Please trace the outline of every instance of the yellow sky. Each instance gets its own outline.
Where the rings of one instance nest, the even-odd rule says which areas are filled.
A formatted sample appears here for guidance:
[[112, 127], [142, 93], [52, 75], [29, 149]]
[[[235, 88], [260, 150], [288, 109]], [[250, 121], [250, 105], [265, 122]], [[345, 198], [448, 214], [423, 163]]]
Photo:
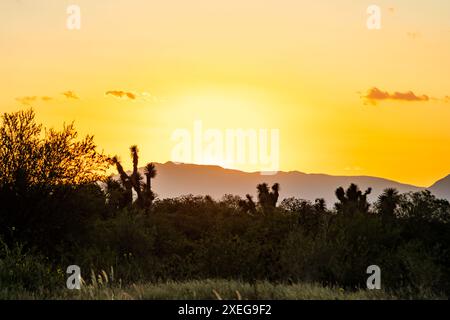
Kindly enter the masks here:
[[[97, 1], [5, 0], [0, 2], [0, 87], [0, 112], [7, 112], [24, 108], [24, 104], [33, 105], [39, 119], [51, 127], [74, 120], [81, 133], [93, 133], [99, 146], [110, 154], [118, 154], [128, 162], [128, 147], [134, 143], [140, 146], [142, 158], [148, 161], [170, 161], [174, 143], [170, 138], [175, 129], [185, 128], [192, 130], [194, 122], [200, 120], [205, 128], [225, 129], [280, 129], [280, 169], [344, 175], [373, 175], [425, 186], [450, 173], [450, 103], [444, 100], [450, 93], [450, 1], [376, 1], [382, 10], [382, 30], [368, 30], [366, 9], [372, 2], [363, 1], [235, 0], [167, 0], [163, 1], [131, 0]], [[68, 30], [66, 26], [68, 4], [77, 4], [81, 9], [81, 30]], [[362, 98], [371, 88], [378, 88], [391, 98], [368, 103]], [[426, 94], [428, 101], [412, 101], [406, 98], [393, 99], [395, 92], [406, 93], [411, 90], [419, 100]], [[106, 95], [109, 90], [134, 93], [136, 99]], [[246, 164], [235, 167], [245, 170], [258, 170], [257, 166]], [[67, 98], [61, 93], [71, 91], [80, 99]], [[23, 97], [39, 97], [28, 101]], [[53, 98], [44, 102], [46, 96]]]

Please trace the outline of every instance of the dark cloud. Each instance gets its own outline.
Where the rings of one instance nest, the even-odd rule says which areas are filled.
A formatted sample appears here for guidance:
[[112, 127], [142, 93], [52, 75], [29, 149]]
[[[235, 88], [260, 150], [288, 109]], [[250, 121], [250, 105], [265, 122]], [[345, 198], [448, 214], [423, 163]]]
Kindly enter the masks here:
[[16, 102], [17, 101], [23, 105], [28, 106], [30, 106], [40, 100], [46, 102], [52, 101], [53, 99], [52, 97], [46, 96], [38, 97], [40, 96], [23, 96], [25, 97], [20, 97], [16, 98]]
[[[22, 96], [24, 97], [19, 97], [15, 99], [20, 103], [25, 106], [31, 106], [39, 101], [48, 102], [54, 101], [55, 99], [54, 97], [48, 96]], [[79, 99], [77, 95], [72, 91], [67, 91], [63, 93], [62, 94], [68, 99]]]
[[62, 94], [68, 99], [74, 99], [78, 100], [80, 98], [72, 91], [67, 91], [63, 93]]
[[15, 100], [24, 105], [31, 105], [33, 103], [37, 101], [38, 97], [36, 96], [27, 96], [23, 97], [19, 97]]
[[110, 91], [108, 91], [107, 90], [106, 95], [111, 95], [118, 98], [127, 98], [131, 100], [135, 100], [136, 99], [136, 95], [134, 93], [122, 91], [114, 90]]
[[414, 92], [410, 91], [402, 93], [403, 92], [396, 92], [390, 93], [386, 91], [383, 91], [375, 87], [372, 87], [363, 98], [368, 102], [372, 104], [377, 104], [377, 102], [387, 100], [392, 100], [408, 102], [425, 102], [431, 100], [430, 96], [424, 95], [416, 95]]

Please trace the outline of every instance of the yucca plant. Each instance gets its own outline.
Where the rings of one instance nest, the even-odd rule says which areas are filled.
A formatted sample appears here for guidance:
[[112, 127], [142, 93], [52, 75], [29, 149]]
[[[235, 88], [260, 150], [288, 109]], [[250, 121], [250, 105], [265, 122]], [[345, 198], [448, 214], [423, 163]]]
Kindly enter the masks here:
[[112, 158], [112, 162], [116, 167], [119, 174], [122, 185], [125, 190], [125, 205], [131, 205], [133, 201], [132, 193], [133, 189], [137, 195], [137, 205], [141, 208], [145, 208], [147, 214], [150, 210], [155, 196], [151, 188], [151, 179], [155, 178], [157, 172], [154, 163], [148, 163], [145, 168], [146, 183], [142, 183], [142, 177], [138, 170], [139, 156], [139, 150], [137, 146], [133, 144], [130, 148], [131, 157], [133, 162], [133, 169], [130, 175], [126, 173], [117, 157]]
[[145, 168], [146, 183], [145, 186], [145, 204], [146, 210], [147, 212], [151, 210], [153, 199], [154, 201], [154, 194], [151, 187], [151, 179], [155, 178], [157, 173], [155, 166], [153, 163], [148, 163]]

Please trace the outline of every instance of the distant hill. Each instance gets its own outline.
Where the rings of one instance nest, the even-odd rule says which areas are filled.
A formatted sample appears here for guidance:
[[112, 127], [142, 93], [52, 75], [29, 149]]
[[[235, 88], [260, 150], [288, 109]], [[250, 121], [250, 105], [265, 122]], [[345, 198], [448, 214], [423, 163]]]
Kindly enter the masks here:
[[450, 175], [448, 175], [448, 176], [438, 181], [428, 189], [438, 197], [443, 198], [450, 200]]
[[[152, 181], [153, 189], [160, 198], [175, 197], [188, 194], [199, 195], [208, 195], [219, 200], [224, 194], [232, 194], [242, 196], [249, 194], [256, 196], [256, 185], [263, 182], [270, 184], [277, 182], [281, 185], [280, 200], [290, 197], [296, 197], [313, 201], [317, 198], [324, 198], [330, 207], [336, 202], [335, 191], [339, 186], [348, 187], [351, 183], [355, 183], [363, 190], [371, 186], [373, 190], [368, 201], [375, 201], [378, 196], [385, 188], [392, 187], [397, 189], [402, 193], [413, 191], [419, 191], [423, 189], [419, 187], [381, 178], [366, 176], [335, 176], [323, 174], [308, 174], [296, 171], [279, 173], [271, 176], [265, 176], [258, 173], [249, 173], [236, 170], [225, 169], [218, 166], [186, 164], [177, 164], [169, 162], [163, 164], [155, 163], [158, 173], [156, 178]], [[440, 196], [450, 199], [450, 176], [434, 185], [430, 190]]]

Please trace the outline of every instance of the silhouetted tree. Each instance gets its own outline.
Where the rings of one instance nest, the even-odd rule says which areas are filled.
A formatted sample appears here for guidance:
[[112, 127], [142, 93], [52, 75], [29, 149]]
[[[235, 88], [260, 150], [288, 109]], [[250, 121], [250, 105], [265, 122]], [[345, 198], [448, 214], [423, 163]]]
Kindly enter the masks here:
[[78, 140], [78, 134], [73, 125], [74, 124], [64, 125], [62, 130], [48, 129], [42, 134], [43, 128], [41, 124], [36, 123], [34, 110], [28, 110], [2, 114], [0, 126], [0, 184], [15, 184], [20, 180], [23, 185], [32, 186], [53, 186], [67, 184], [87, 184], [106, 179], [104, 175], [109, 165], [106, 156], [97, 151], [92, 136], [88, 135], [84, 139]]
[[335, 193], [337, 198], [340, 202], [335, 205], [337, 212], [349, 215], [353, 215], [358, 212], [363, 213], [368, 213], [370, 205], [367, 200], [367, 196], [371, 193], [372, 189], [368, 188], [363, 194], [356, 184], [351, 184], [346, 191], [341, 187], [338, 188]]
[[116, 156], [112, 158], [113, 165], [114, 163], [119, 174], [120, 180], [124, 189], [123, 194], [123, 201], [121, 201], [122, 207], [128, 206], [132, 204], [133, 200], [132, 187], [132, 183], [130, 178], [126, 172], [124, 170], [117, 156]]
[[62, 249], [62, 243], [67, 242], [75, 247], [82, 241], [91, 220], [104, 215], [105, 196], [97, 182], [106, 180], [105, 173], [110, 164], [107, 157], [98, 151], [91, 135], [78, 140], [78, 134], [73, 125], [64, 125], [61, 131], [54, 129], [44, 129], [42, 125], [36, 122], [34, 110], [29, 110], [3, 114], [0, 121], [0, 237], [11, 243], [15, 241], [41, 247], [48, 254], [57, 255], [57, 251]]
[[324, 230], [326, 226], [327, 222], [328, 213], [324, 199], [316, 199], [314, 203], [311, 203], [311, 201], [291, 197], [283, 200], [280, 206], [283, 209], [298, 216], [298, 222], [302, 227], [307, 234], [314, 235], [314, 237], [319, 234], [319, 231]]
[[448, 200], [436, 198], [428, 189], [420, 192], [409, 193], [402, 195], [398, 210], [398, 216], [401, 218], [405, 218], [416, 221], [420, 224], [420, 221], [432, 221], [446, 223], [450, 224], [450, 204]]
[[156, 177], [157, 172], [154, 164], [152, 163], [148, 163], [145, 168], [146, 183], [144, 186], [145, 194], [145, 205], [147, 212], [151, 210], [152, 204], [155, 197], [153, 191], [152, 192], [151, 180]]
[[271, 205], [274, 209], [275, 208], [278, 201], [279, 195], [279, 193], [280, 187], [278, 183], [275, 183], [272, 187], [272, 192], [270, 194]]
[[121, 183], [122, 182], [117, 181], [113, 176], [109, 176], [106, 181], [106, 196], [107, 202], [109, 206], [115, 209], [118, 209], [123, 208], [127, 206], [129, 202], [124, 189]]
[[154, 194], [151, 188], [151, 179], [156, 176], [156, 170], [154, 164], [150, 163], [145, 166], [146, 183], [142, 183], [142, 177], [138, 170], [138, 166], [139, 158], [138, 153], [139, 151], [136, 145], [130, 147], [131, 156], [133, 163], [133, 172], [129, 175], [125, 172], [120, 162], [116, 156], [112, 160], [116, 167], [119, 174], [122, 185], [124, 189], [125, 201], [122, 203], [126, 206], [133, 203], [132, 191], [135, 190], [137, 197], [137, 201], [136, 203], [139, 208], [145, 208], [147, 214], [150, 210], [154, 199]]
[[319, 198], [315, 200], [315, 204], [314, 205], [315, 209], [319, 212], [325, 212], [327, 208], [326, 207], [326, 203], [325, 199], [321, 198]]
[[272, 211], [276, 206], [279, 196], [279, 185], [280, 184], [276, 183], [272, 186], [271, 191], [270, 191], [268, 186], [266, 182], [261, 184], [257, 185], [258, 198], [258, 202], [263, 212], [264, 213], [268, 213]]
[[246, 197], [246, 199], [244, 200], [240, 199], [238, 203], [240, 208], [246, 213], [248, 213], [252, 215], [255, 215], [257, 211], [256, 209], [256, 205], [251, 195], [247, 194]]
[[382, 216], [383, 222], [387, 222], [395, 217], [395, 212], [397, 208], [400, 203], [401, 198], [398, 191], [394, 188], [386, 188], [383, 192], [379, 197], [375, 205], [379, 214]]
[[132, 186], [135, 191], [137, 195], [137, 203], [140, 208], [144, 207], [144, 204], [143, 193], [141, 189], [141, 182], [142, 178], [139, 172], [138, 171], [138, 163], [139, 159], [138, 152], [138, 146], [134, 145], [130, 147], [130, 150], [133, 163], [133, 170], [131, 176], [130, 174], [130, 179]]

